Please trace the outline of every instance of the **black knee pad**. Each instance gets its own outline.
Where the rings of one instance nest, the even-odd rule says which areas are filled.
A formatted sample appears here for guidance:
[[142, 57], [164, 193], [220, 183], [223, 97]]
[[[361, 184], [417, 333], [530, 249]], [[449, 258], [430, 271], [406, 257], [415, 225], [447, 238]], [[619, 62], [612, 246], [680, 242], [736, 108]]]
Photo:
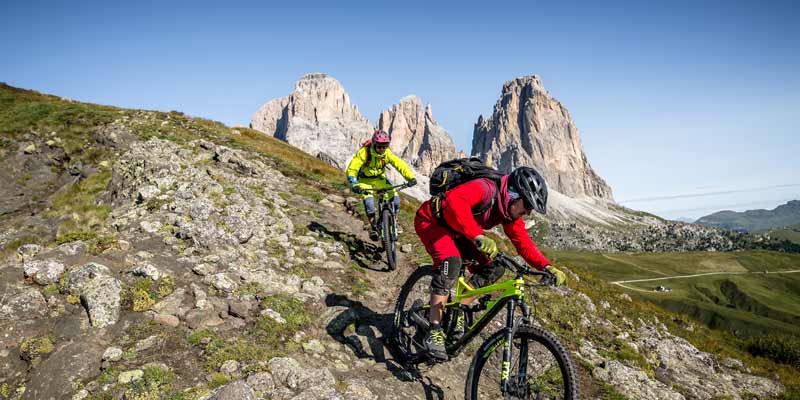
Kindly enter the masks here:
[[483, 287], [494, 283], [502, 277], [504, 273], [504, 268], [501, 266], [492, 263], [487, 265], [482, 268], [475, 274], [470, 278], [469, 283], [473, 288]]
[[435, 272], [431, 284], [431, 290], [434, 294], [441, 295], [448, 295], [450, 290], [453, 286], [460, 273], [462, 265], [462, 261], [460, 257], [449, 257], [444, 259]]

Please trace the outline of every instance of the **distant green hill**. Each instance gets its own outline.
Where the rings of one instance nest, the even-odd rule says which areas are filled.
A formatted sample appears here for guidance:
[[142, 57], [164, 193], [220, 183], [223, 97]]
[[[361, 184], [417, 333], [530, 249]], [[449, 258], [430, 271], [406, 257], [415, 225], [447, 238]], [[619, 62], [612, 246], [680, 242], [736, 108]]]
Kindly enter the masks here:
[[[687, 314], [713, 328], [724, 329], [746, 336], [772, 332], [781, 332], [793, 335], [800, 335], [800, 255], [763, 251], [744, 251], [723, 253], [703, 252], [679, 253], [645, 253], [635, 254], [617, 253], [557, 252], [547, 253], [556, 264], [562, 264], [581, 271], [589, 271], [611, 282], [615, 282], [632, 296], [653, 302], [671, 311]], [[667, 291], [656, 291], [659, 286]]]
[[725, 229], [750, 232], [755, 231], [761, 231], [773, 228], [781, 228], [791, 225], [800, 224], [800, 200], [792, 200], [771, 210], [760, 209], [741, 212], [727, 211], [721, 211], [700, 218], [694, 223]]

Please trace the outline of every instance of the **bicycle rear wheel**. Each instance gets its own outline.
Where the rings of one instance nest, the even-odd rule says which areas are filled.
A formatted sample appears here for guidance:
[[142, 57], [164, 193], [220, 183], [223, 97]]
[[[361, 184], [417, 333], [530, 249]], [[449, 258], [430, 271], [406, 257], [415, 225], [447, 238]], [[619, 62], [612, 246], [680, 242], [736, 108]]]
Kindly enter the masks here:
[[429, 329], [428, 315], [430, 296], [430, 283], [433, 276], [433, 270], [431, 265], [422, 265], [413, 272], [402, 286], [396, 302], [393, 323], [393, 338], [394, 342], [407, 361], [420, 360], [424, 359], [425, 353], [424, 339]]
[[501, 390], [502, 359], [506, 335], [503, 331], [499, 331], [486, 340], [474, 356], [468, 373], [465, 391], [465, 400], [502, 399], [566, 399], [571, 400], [579, 398], [578, 380], [576, 371], [568, 352], [553, 334], [535, 326], [525, 325], [518, 328], [513, 338], [512, 355], [509, 366], [507, 391], [503, 394]]
[[396, 268], [396, 243], [394, 239], [392, 215], [388, 209], [383, 209], [382, 213], [382, 217], [383, 245], [387, 255], [387, 262], [390, 272]]

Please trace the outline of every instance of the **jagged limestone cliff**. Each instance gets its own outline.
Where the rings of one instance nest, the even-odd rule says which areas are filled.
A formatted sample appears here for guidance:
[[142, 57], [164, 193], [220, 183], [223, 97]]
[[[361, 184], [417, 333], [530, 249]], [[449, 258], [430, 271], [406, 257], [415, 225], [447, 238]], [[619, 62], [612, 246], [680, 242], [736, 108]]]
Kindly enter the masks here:
[[578, 130], [565, 107], [548, 93], [537, 75], [518, 78], [507, 82], [503, 86], [500, 99], [496, 103], [492, 116], [486, 119], [481, 115], [474, 127], [471, 153], [482, 158], [503, 171], [509, 171], [516, 167], [527, 165], [536, 167], [545, 177], [550, 188], [570, 197], [590, 196], [613, 200], [611, 188], [593, 170], [582, 147]]
[[403, 98], [390, 109], [382, 112], [378, 120], [378, 128], [387, 131], [392, 137], [391, 150], [411, 163], [421, 174], [429, 175], [441, 162], [455, 158], [464, 157], [463, 153], [459, 152], [448, 132], [435, 121], [430, 104], [424, 106], [420, 98], [411, 94]]
[[294, 90], [289, 96], [271, 100], [260, 107], [253, 116], [250, 124], [252, 128], [287, 142], [314, 156], [328, 157], [333, 160], [338, 167], [342, 168], [361, 143], [373, 134], [372, 124], [359, 112], [357, 107], [351, 104], [347, 93], [337, 80], [325, 74], [314, 73], [302, 76], [297, 82]]

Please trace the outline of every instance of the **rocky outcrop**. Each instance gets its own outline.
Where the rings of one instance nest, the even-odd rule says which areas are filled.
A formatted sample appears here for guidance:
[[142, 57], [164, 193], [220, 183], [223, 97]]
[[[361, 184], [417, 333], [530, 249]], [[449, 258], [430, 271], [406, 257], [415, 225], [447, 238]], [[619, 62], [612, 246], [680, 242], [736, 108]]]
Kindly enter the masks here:
[[578, 130], [565, 107], [558, 101], [551, 97], [537, 75], [517, 78], [504, 84], [501, 96], [494, 108], [493, 115], [487, 119], [480, 116], [474, 128], [471, 154], [480, 157], [503, 171], [509, 171], [518, 166], [534, 166], [543, 174], [550, 188], [571, 197], [591, 196], [612, 200], [612, 189], [592, 169], [582, 147]]
[[289, 96], [272, 100], [264, 104], [252, 117], [250, 127], [285, 141], [315, 156], [324, 152], [327, 158], [331, 158], [340, 166], [345, 166], [347, 161], [362, 142], [371, 136], [373, 128], [370, 122], [350, 102], [348, 94], [337, 80], [325, 74], [315, 73], [302, 76], [297, 82], [294, 90]]
[[391, 135], [392, 141], [390, 147], [393, 152], [411, 164], [418, 171], [428, 176], [435, 167], [443, 161], [464, 156], [465, 155], [457, 150], [453, 141], [448, 132], [436, 122], [433, 117], [430, 104], [424, 106], [420, 98], [414, 95], [410, 95], [403, 98], [390, 109], [381, 113], [378, 122], [378, 128], [387, 132]]
[[111, 276], [111, 272], [106, 266], [95, 263], [89, 263], [83, 266], [70, 270], [68, 274], [65, 288], [70, 294], [80, 296], [81, 302], [86, 309], [92, 326], [100, 328], [116, 323], [119, 318], [122, 287], [120, 281]]

